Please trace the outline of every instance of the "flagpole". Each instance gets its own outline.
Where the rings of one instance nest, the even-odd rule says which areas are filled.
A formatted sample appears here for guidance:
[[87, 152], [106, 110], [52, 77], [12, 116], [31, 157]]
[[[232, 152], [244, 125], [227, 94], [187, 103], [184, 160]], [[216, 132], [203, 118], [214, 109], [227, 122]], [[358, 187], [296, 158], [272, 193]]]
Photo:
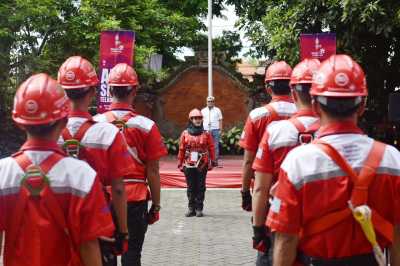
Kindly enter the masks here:
[[213, 86], [212, 67], [212, 0], [208, 0], [208, 96], [212, 96], [213, 94]]

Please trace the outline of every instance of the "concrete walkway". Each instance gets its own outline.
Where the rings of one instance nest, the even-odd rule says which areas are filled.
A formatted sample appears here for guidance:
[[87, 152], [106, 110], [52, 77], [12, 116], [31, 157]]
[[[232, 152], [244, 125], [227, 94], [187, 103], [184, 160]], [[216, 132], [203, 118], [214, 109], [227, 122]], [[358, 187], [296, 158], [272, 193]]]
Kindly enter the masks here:
[[188, 218], [184, 217], [187, 202], [185, 190], [162, 190], [162, 203], [163, 207], [160, 222], [150, 227], [145, 241], [142, 261], [144, 266], [149, 265], [194, 265], [198, 266], [209, 265], [255, 265], [256, 252], [251, 248], [251, 237], [252, 233], [250, 219], [250, 214], [242, 211], [240, 206], [241, 200], [239, 190], [208, 190], [206, 193], [206, 199], [204, 212], [205, 216], [201, 218], [193, 217]]
[[[205, 216], [201, 218], [192, 217], [188, 218], [184, 217], [187, 202], [185, 189], [173, 190], [168, 189], [162, 191], [162, 202], [161, 221], [149, 227], [144, 246], [142, 262], [143, 266], [161, 265], [166, 266], [177, 265], [192, 266], [202, 266], [211, 265], [215, 266], [230, 265], [255, 265], [256, 252], [251, 247], [251, 233], [250, 214], [241, 210], [240, 205], [241, 200], [239, 190], [207, 190], [204, 212]], [[0, 258], [0, 266], [2, 266], [2, 258]]]

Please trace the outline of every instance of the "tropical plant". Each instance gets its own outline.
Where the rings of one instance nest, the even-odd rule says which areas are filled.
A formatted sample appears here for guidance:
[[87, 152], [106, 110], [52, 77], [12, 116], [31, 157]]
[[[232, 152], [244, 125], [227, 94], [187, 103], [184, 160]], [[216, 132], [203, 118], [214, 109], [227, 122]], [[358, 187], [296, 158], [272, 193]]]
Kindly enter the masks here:
[[229, 155], [241, 154], [243, 151], [239, 144], [240, 137], [242, 133], [242, 128], [236, 127], [234, 127], [229, 130], [228, 131], [221, 134], [220, 144], [222, 149], [222, 154], [231, 154]]
[[179, 139], [167, 138], [168, 139], [164, 139], [164, 143], [168, 151], [168, 154], [173, 155], [174, 155], [178, 154], [179, 148]]

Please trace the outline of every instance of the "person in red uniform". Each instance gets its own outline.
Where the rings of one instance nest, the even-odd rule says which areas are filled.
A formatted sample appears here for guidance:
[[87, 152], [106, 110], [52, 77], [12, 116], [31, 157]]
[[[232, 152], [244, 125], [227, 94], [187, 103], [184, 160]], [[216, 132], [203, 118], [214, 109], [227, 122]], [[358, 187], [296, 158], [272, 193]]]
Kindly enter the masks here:
[[[110, 73], [108, 83], [110, 87], [110, 91], [113, 97], [112, 103], [109, 111], [94, 117], [96, 121], [113, 123], [119, 127], [125, 136], [128, 145], [128, 149], [135, 164], [135, 171], [130, 175], [124, 177], [126, 194], [128, 203], [128, 229], [130, 234], [128, 250], [122, 257], [122, 265], [126, 266], [141, 265], [141, 253], [146, 231], [149, 224], [153, 224], [159, 220], [160, 202], [160, 190], [159, 159], [168, 153], [163, 143], [161, 135], [155, 122], [143, 116], [137, 114], [132, 106], [135, 97], [138, 84], [138, 78], [134, 69], [130, 66], [124, 63], [120, 63], [113, 67]], [[152, 203], [150, 210], [148, 212], [148, 200], [151, 199]]]
[[288, 152], [302, 142], [309, 142], [313, 139], [313, 134], [319, 126], [317, 117], [315, 117], [311, 107], [311, 97], [309, 93], [313, 74], [318, 68], [320, 64], [319, 60], [315, 59], [305, 59], [294, 68], [291, 76], [290, 85], [292, 89], [292, 96], [297, 108], [297, 112], [290, 119], [278, 121], [269, 125], [266, 130], [261, 141], [253, 164], [253, 168], [255, 172], [255, 177], [252, 207], [253, 213], [253, 222], [254, 240], [253, 247], [263, 252], [258, 259], [258, 265], [272, 265], [272, 249], [269, 248], [271, 244], [269, 235], [266, 233], [269, 231], [265, 225], [267, 215], [269, 207], [268, 201], [270, 188], [276, 181], [278, 172], [281, 164]]
[[26, 132], [27, 139], [18, 152], [10, 157], [0, 160], [0, 244], [5, 234], [4, 257], [4, 266], [41, 266], [45, 265], [96, 266], [101, 266], [101, 257], [97, 237], [104, 235], [112, 234], [114, 228], [109, 209], [105, 200], [99, 180], [95, 171], [85, 163], [67, 156], [57, 145], [57, 140], [67, 121], [69, 103], [64, 91], [51, 77], [44, 73], [33, 75], [20, 85], [14, 98], [13, 119], [21, 129]]
[[192, 109], [189, 114], [189, 123], [187, 128], [182, 133], [180, 139], [178, 158], [178, 168], [185, 173], [187, 185], [188, 210], [185, 216], [188, 217], [194, 216], [201, 217], [203, 216], [203, 209], [206, 187], [206, 178], [207, 172], [213, 168], [215, 160], [215, 154], [213, 141], [211, 135], [203, 129], [203, 117], [201, 111], [197, 109]]
[[[400, 154], [394, 147], [378, 142], [364, 134], [357, 125], [357, 121], [364, 111], [366, 97], [368, 93], [363, 69], [348, 55], [333, 55], [323, 62], [314, 76], [310, 93], [313, 98], [313, 108], [320, 118], [321, 126], [317, 133], [318, 138], [310, 144], [297, 147], [290, 152], [282, 163], [276, 193], [268, 215], [267, 224], [275, 233], [273, 265], [282, 266], [301, 265], [384, 265], [382, 261], [378, 264], [376, 258], [383, 259], [377, 251], [387, 247], [391, 249], [391, 265], [400, 265]], [[372, 220], [378, 244], [374, 249], [353, 215], [359, 214], [372, 212]]]
[[[89, 165], [93, 167], [99, 175], [101, 183], [105, 186], [111, 186], [111, 200], [117, 229], [114, 235], [116, 241], [115, 246], [117, 253], [122, 253], [127, 247], [128, 236], [127, 221], [127, 208], [126, 197], [123, 178], [130, 175], [134, 169], [133, 168], [134, 163], [128, 151], [126, 142], [122, 134], [118, 128], [108, 123], [95, 122], [89, 113], [88, 108], [95, 94], [96, 88], [99, 82], [96, 72], [90, 62], [79, 56], [72, 56], [65, 61], [61, 66], [58, 73], [58, 80], [60, 84], [65, 90], [68, 97], [71, 101], [72, 106], [66, 128], [62, 133], [59, 142], [70, 155], [87, 161]], [[106, 250], [108, 246], [102, 241], [103, 259], [105, 265], [116, 265], [116, 256]]]
[[242, 199], [242, 208], [247, 211], [251, 211], [252, 200], [250, 190], [251, 180], [254, 176], [252, 166], [260, 141], [267, 126], [272, 122], [278, 120], [286, 119], [296, 112], [296, 108], [290, 96], [290, 88], [289, 83], [291, 75], [292, 69], [285, 61], [277, 61], [270, 65], [266, 71], [265, 78], [266, 89], [267, 93], [271, 95], [272, 99], [270, 103], [264, 106], [255, 109], [251, 111], [247, 119], [239, 144], [244, 150], [244, 157], [242, 169], [242, 187], [241, 191]]

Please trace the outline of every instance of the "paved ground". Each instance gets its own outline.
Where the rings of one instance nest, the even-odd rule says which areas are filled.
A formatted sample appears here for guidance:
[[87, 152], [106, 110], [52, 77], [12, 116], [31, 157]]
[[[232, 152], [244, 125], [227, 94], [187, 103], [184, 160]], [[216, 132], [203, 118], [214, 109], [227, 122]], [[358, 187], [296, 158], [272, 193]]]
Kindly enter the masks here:
[[[250, 214], [243, 212], [240, 207], [240, 194], [238, 190], [208, 190], [206, 194], [205, 211], [204, 209], [205, 216], [201, 218], [191, 217], [189, 218], [183, 217], [186, 210], [186, 197], [185, 190], [162, 190], [162, 203], [163, 207], [160, 222], [150, 227], [144, 245], [142, 264], [146, 266], [160, 265], [165, 266], [179, 265], [192, 266], [202, 266], [211, 265], [215, 266], [226, 265], [254, 265], [256, 253], [252, 250], [250, 241], [251, 237]], [[0, 266], [2, 266], [2, 260], [0, 257]]]
[[204, 212], [205, 216], [201, 218], [192, 217], [188, 218], [184, 217], [187, 202], [186, 197], [185, 190], [163, 190], [162, 195], [162, 203], [163, 207], [160, 222], [150, 227], [145, 241], [143, 253], [143, 265], [194, 265], [198, 266], [209, 265], [254, 265], [255, 257], [255, 253], [251, 247], [251, 237], [250, 214], [241, 211], [240, 204], [240, 194], [238, 190], [208, 190], [206, 193], [206, 199]]

